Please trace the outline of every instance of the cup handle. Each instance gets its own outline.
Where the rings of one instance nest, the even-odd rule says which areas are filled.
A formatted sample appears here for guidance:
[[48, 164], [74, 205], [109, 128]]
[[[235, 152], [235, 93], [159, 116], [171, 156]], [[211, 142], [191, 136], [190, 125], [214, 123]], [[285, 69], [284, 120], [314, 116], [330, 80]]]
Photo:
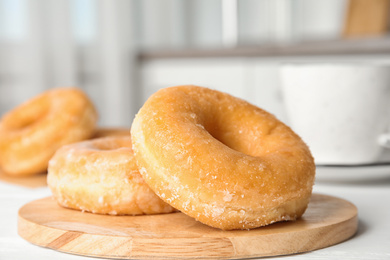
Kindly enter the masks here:
[[390, 133], [384, 133], [386, 134], [382, 134], [378, 137], [378, 141], [379, 145], [385, 148], [390, 149]]

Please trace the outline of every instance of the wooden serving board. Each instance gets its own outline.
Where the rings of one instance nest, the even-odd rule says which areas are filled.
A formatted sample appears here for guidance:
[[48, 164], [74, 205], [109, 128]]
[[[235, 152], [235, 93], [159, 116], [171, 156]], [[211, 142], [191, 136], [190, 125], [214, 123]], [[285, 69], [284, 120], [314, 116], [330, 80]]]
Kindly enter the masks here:
[[353, 204], [342, 199], [325, 195], [313, 194], [309, 207], [302, 218], [294, 222], [282, 222], [251, 230], [223, 231], [209, 227], [198, 222], [182, 213], [142, 216], [113, 216], [99, 215], [62, 208], [50, 197], [31, 202], [22, 207], [19, 212], [18, 231], [20, 236], [34, 244], [60, 251], [75, 254], [98, 257], [139, 259], [158, 258], [193, 258], [197, 259], [212, 258], [225, 259], [283, 255], [309, 251], [330, 246], [343, 241], [354, 235], [358, 227], [357, 209]]

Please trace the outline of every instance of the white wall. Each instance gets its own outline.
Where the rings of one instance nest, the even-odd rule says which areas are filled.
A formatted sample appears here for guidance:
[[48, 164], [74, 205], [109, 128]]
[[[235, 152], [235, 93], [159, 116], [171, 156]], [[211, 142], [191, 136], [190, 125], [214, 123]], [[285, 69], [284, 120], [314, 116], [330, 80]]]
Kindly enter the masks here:
[[[91, 97], [100, 111], [102, 125], [130, 125], [133, 116], [145, 97], [158, 88], [169, 85], [191, 83], [210, 86], [223, 90], [227, 88], [230, 93], [246, 98], [255, 98], [252, 102], [261, 102], [267, 95], [276, 96], [274, 89], [263, 95], [263, 83], [258, 85], [255, 81], [268, 82], [264, 85], [272, 85], [276, 74], [274, 61], [267, 62], [236, 58], [228, 61], [215, 59], [198, 60], [164, 61], [154, 60], [140, 68], [135, 58], [139, 50], [169, 48], [175, 49], [186, 48], [225, 48], [223, 32], [227, 29], [223, 22], [225, 1], [220, 0], [58, 0], [54, 2], [50, 0], [0, 0], [0, 115], [33, 96], [51, 87], [73, 85], [82, 87]], [[313, 1], [309, 0], [237, 0], [237, 40], [240, 45], [257, 45], [274, 43], [276, 41], [294, 41], [306, 39], [338, 38], [342, 27], [346, 0]], [[137, 83], [138, 69], [142, 71], [140, 84]], [[269, 107], [276, 107], [275, 103], [270, 103]]]

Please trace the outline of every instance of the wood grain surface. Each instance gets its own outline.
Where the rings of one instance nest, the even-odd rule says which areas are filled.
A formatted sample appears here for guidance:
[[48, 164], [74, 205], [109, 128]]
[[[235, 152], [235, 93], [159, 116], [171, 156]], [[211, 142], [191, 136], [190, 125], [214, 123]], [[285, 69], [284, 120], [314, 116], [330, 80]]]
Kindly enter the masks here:
[[32, 188], [36, 188], [43, 187], [47, 186], [47, 180], [46, 182], [47, 174], [43, 173], [31, 176], [13, 176], [5, 174], [0, 168], [0, 182], [3, 182], [12, 184], [25, 187]]
[[313, 194], [309, 207], [302, 218], [294, 222], [282, 222], [251, 230], [224, 231], [209, 227], [198, 222], [182, 213], [136, 216], [110, 216], [85, 213], [60, 207], [53, 199], [49, 197], [28, 203], [19, 210], [18, 229], [19, 235], [31, 243], [56, 250], [74, 254], [98, 257], [138, 259], [161, 258], [229, 259], [283, 255], [304, 252], [326, 247], [339, 243], [353, 236], [357, 230], [357, 208], [349, 202], [342, 199], [325, 195]]

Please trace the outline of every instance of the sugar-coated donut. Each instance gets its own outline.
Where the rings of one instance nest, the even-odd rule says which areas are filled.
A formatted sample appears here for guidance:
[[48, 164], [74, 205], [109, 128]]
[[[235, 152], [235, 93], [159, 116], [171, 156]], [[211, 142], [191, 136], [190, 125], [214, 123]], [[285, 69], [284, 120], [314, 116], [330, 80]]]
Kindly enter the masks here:
[[290, 128], [265, 111], [242, 100], [221, 92], [196, 86], [180, 86], [160, 90], [150, 97], [137, 114], [133, 122], [131, 132], [135, 156], [142, 175], [151, 188], [164, 200], [174, 207], [186, 214], [207, 225], [225, 230], [238, 229], [250, 229], [270, 224], [277, 221], [294, 220], [301, 216], [306, 209], [311, 195], [315, 174], [315, 164], [308, 147]]
[[16, 176], [31, 175], [46, 171], [48, 162], [58, 148], [63, 145], [87, 139], [91, 137], [94, 133], [97, 120], [97, 113], [95, 107], [87, 96], [80, 89], [74, 88], [58, 88], [56, 89], [48, 90], [5, 114], [0, 121], [0, 164], [4, 172]]
[[130, 136], [118, 136], [106, 137], [85, 141], [64, 146], [59, 149], [52, 158], [49, 163], [47, 181], [53, 195], [61, 206], [65, 207], [99, 214], [122, 215], [132, 215], [147, 214], [168, 213], [176, 210], [159, 198], [148, 186], [144, 181], [138, 170], [131, 146], [131, 137]]
[[112, 136], [130, 136], [130, 129], [122, 128], [116, 127], [118, 128], [111, 127], [113, 128], [105, 127], [99, 127], [96, 131], [92, 138], [98, 138]]

